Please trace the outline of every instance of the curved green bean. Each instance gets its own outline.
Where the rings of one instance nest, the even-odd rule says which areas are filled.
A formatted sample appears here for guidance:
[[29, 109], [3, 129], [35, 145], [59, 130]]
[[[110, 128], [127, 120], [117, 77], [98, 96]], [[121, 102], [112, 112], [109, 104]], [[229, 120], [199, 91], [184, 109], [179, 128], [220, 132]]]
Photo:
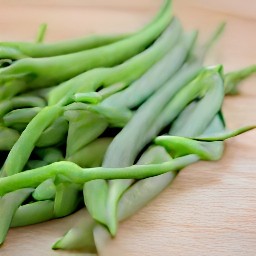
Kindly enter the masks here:
[[59, 177], [63, 177], [64, 179], [76, 184], [83, 184], [91, 180], [100, 179], [140, 179], [153, 176], [159, 175], [168, 172], [179, 170], [199, 160], [198, 156], [194, 155], [187, 155], [161, 164], [143, 165], [133, 166], [121, 168], [110, 168], [98, 167], [86, 169], [81, 168], [75, 164], [70, 162], [57, 162], [46, 166], [31, 170], [29, 170], [9, 176], [0, 179], [0, 196], [2, 196], [9, 192], [28, 187], [36, 187], [44, 181], [50, 178]]
[[36, 142], [44, 130], [55, 120], [63, 113], [63, 108], [56, 106], [48, 107], [41, 110], [32, 120], [27, 126], [15, 144], [12, 148], [6, 160], [1, 174], [2, 176], [11, 175], [20, 172], [23, 168], [28, 160], [31, 153], [35, 146]]

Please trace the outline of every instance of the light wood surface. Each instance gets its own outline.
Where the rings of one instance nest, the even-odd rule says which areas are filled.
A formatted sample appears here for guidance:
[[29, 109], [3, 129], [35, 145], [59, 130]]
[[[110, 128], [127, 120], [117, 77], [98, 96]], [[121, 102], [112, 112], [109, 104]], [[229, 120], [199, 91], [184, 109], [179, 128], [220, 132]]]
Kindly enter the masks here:
[[[102, 255], [139, 256], [166, 256], [170, 255], [179, 256], [214, 255], [252, 256], [256, 255], [256, 149], [255, 130], [227, 142], [224, 157], [220, 162], [200, 162], [184, 170], [169, 187], [155, 200], [137, 214], [120, 225], [118, 236], [108, 244]], [[46, 38], [50, 41], [82, 35], [93, 32], [119, 32], [132, 31], [146, 23], [153, 15], [161, 4], [160, 0], [123, 1], [113, 0], [75, 0], [52, 1], [16, 0], [0, 0], [0, 40], [33, 40], [38, 25], [43, 22], [47, 22], [50, 27]], [[203, 0], [175, 0], [175, 11], [187, 29], [200, 28], [202, 39], [206, 38], [220, 21], [227, 20], [228, 26], [225, 35], [206, 62], [210, 64], [223, 63], [226, 71], [256, 63], [256, 2], [252, 0], [217, 0], [213, 1]], [[71, 255], [64, 252], [55, 252], [50, 249], [53, 242], [67, 230], [84, 211], [65, 218], [23, 228], [10, 229], [6, 242], [0, 250], [0, 256], [26, 256]], [[255, 77], [242, 84], [240, 96], [225, 98], [224, 110], [229, 128], [234, 128], [244, 125], [256, 123], [256, 81]]]

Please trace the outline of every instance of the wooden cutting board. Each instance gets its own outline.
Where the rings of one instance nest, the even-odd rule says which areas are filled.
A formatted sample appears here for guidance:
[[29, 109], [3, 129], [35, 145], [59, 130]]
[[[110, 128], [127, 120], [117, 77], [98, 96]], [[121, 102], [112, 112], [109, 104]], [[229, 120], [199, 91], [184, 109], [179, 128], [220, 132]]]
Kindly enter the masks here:
[[[172, 255], [179, 256], [214, 255], [251, 256], [256, 255], [256, 149], [255, 130], [227, 141], [224, 157], [221, 161], [212, 163], [201, 162], [183, 170], [170, 187], [155, 200], [133, 217], [121, 224], [116, 238], [108, 244], [102, 255], [139, 256], [165, 256]], [[91, 0], [36, 1], [30, 0], [0, 0], [0, 40], [33, 40], [39, 23], [46, 22], [50, 25], [46, 40], [50, 41], [78, 36], [93, 32], [102, 33], [133, 31], [147, 22], [154, 14], [162, 1], [145, 0], [137, 1], [99, 0], [95, 1]], [[254, 0], [217, 0], [213, 1], [203, 0], [175, 0], [175, 12], [182, 21], [186, 29], [199, 28], [202, 35], [201, 40], [207, 37], [220, 21], [226, 20], [228, 25], [225, 35], [206, 62], [210, 64], [224, 64], [226, 71], [256, 63], [256, 5]], [[77, 253], [73, 254], [50, 250], [52, 243], [66, 232], [83, 212], [80, 212], [66, 218], [28, 227], [12, 229], [9, 233], [6, 242], [0, 250], [0, 256], [14, 256], [83, 255]], [[242, 84], [240, 96], [226, 97], [224, 105], [224, 110], [229, 128], [236, 128], [243, 125], [256, 124], [256, 81], [255, 77]]]

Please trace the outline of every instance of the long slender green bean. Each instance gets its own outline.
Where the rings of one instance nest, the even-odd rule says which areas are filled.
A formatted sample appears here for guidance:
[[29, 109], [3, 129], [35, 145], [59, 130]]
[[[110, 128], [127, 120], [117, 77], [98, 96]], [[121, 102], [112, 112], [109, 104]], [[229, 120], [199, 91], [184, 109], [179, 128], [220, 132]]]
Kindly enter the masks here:
[[40, 111], [38, 115], [35, 116], [32, 120], [27, 126], [18, 140], [12, 148], [5, 162], [2, 173], [1, 172], [2, 176], [11, 175], [20, 172], [23, 168], [28, 160], [31, 153], [34, 148], [36, 142], [44, 130], [55, 120], [62, 114], [63, 108], [56, 106], [47, 107]]
[[36, 187], [44, 181], [50, 178], [58, 177], [62, 177], [71, 182], [77, 184], [83, 184], [91, 180], [100, 179], [140, 179], [153, 176], [159, 175], [167, 172], [179, 170], [188, 165], [198, 161], [198, 156], [194, 155], [190, 155], [178, 158], [165, 163], [160, 164], [144, 165], [133, 166], [121, 168], [110, 168], [98, 167], [86, 169], [81, 168], [75, 164], [70, 162], [57, 162], [46, 166], [31, 170], [29, 170], [6, 177], [0, 178], [0, 197], [7, 193], [23, 188], [30, 187]]
[[230, 72], [225, 75], [225, 93], [228, 94], [237, 94], [238, 92], [237, 86], [244, 80], [251, 76], [251, 75], [256, 74], [256, 65], [252, 65], [250, 66], [237, 71]]
[[67, 54], [82, 51], [89, 49], [96, 48], [101, 46], [110, 44], [126, 38], [132, 36], [128, 34], [122, 34], [118, 35], [90, 35], [85, 37], [74, 39], [57, 42], [51, 43], [44, 43], [38, 42], [34, 43], [30, 42], [1, 42], [0, 47], [2, 48], [2, 52], [0, 52], [0, 58], [20, 59], [22, 57], [34, 57], [32, 58], [48, 57]]

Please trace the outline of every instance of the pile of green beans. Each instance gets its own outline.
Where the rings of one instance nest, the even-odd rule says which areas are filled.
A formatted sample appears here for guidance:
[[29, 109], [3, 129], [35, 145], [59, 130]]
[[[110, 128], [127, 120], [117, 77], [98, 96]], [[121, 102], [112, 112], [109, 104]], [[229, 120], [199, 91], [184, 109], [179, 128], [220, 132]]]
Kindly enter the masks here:
[[183, 168], [200, 160], [209, 161], [219, 160], [223, 156], [224, 145], [223, 141], [255, 128], [255, 126], [246, 126], [233, 131], [227, 130], [222, 109], [225, 94], [236, 94], [238, 84], [256, 71], [255, 65], [225, 75], [221, 65], [206, 68], [203, 64], [204, 58], [224, 29], [222, 23], [204, 45], [197, 41], [198, 31], [185, 32], [179, 20], [172, 15], [172, 0], [166, 0], [156, 17], [143, 28], [131, 34], [111, 35], [95, 35], [53, 43], [43, 43], [47, 25], [41, 25], [35, 42], [0, 42], [0, 245], [4, 242], [9, 228], [30, 225], [69, 215], [85, 207], [90, 216], [80, 218], [77, 224], [55, 243], [52, 248], [66, 250], [79, 250], [90, 253], [100, 253], [104, 248], [104, 243], [116, 235], [118, 230], [118, 224], [138, 211], [165, 189]]

